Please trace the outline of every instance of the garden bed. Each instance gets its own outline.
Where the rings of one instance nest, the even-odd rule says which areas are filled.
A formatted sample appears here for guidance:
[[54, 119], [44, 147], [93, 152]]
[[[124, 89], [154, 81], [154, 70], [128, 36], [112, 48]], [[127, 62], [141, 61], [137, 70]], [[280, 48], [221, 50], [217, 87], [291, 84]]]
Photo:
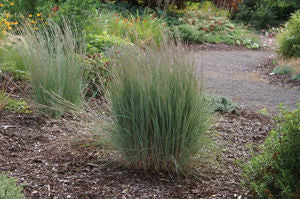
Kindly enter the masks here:
[[53, 120], [37, 117], [33, 113], [23, 114], [4, 111], [0, 112], [0, 171], [9, 173], [18, 179], [20, 184], [24, 184], [24, 195], [29, 198], [119, 198], [123, 197], [130, 198], [147, 198], [151, 197], [162, 198], [242, 198], [249, 193], [241, 185], [241, 170], [239, 164], [250, 157], [250, 145], [256, 146], [264, 140], [272, 126], [272, 118], [247, 110], [239, 110], [240, 114], [217, 115], [217, 121], [210, 131], [214, 140], [218, 144], [220, 151], [217, 158], [219, 163], [218, 169], [202, 167], [199, 178], [172, 179], [167, 174], [157, 173], [147, 173], [126, 168], [114, 164], [115, 161], [105, 147], [93, 147], [91, 139], [87, 139], [81, 132], [76, 132], [74, 128], [68, 125], [67, 119]]
[[289, 88], [293, 88], [299, 90], [300, 88], [300, 81], [292, 79], [292, 74], [282, 74], [284, 75], [276, 74], [272, 74], [273, 70], [277, 67], [275, 63], [274, 65], [274, 59], [272, 58], [267, 58], [264, 62], [256, 66], [256, 68], [257, 70], [264, 79], [268, 80], [269, 83], [275, 85], [282, 87]]

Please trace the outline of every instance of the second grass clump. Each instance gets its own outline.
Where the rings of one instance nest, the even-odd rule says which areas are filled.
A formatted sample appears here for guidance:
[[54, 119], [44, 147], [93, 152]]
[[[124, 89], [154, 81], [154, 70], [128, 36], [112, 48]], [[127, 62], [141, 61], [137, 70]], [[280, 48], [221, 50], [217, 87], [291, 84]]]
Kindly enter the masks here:
[[21, 35], [19, 36], [11, 35], [8, 39], [8, 48], [20, 57], [22, 58], [22, 62], [26, 69], [30, 74], [30, 79], [33, 90], [33, 98], [43, 112], [53, 117], [59, 117], [64, 111], [64, 107], [60, 105], [56, 98], [62, 99], [74, 104], [79, 104], [81, 101], [81, 94], [83, 86], [83, 64], [81, 60], [82, 51], [83, 48], [79, 41], [75, 31], [71, 30], [71, 26], [66, 21], [63, 26], [58, 26], [56, 23], [52, 22], [49, 26], [40, 28], [39, 30], [35, 30], [31, 27], [24, 25], [20, 31]]
[[201, 85], [198, 79], [194, 65], [186, 59], [182, 57], [183, 51], [181, 47], [163, 44], [158, 50], [147, 50], [143, 51], [133, 47], [124, 49], [112, 57], [115, 64], [113, 68], [114, 79], [112, 83], [110, 95], [113, 118], [112, 121], [112, 140], [116, 148], [122, 155], [126, 163], [131, 167], [136, 169], [158, 171], [166, 172], [174, 174], [184, 174], [191, 165], [196, 154], [203, 145], [200, 144], [202, 138], [205, 133], [208, 126], [209, 111], [203, 94]]

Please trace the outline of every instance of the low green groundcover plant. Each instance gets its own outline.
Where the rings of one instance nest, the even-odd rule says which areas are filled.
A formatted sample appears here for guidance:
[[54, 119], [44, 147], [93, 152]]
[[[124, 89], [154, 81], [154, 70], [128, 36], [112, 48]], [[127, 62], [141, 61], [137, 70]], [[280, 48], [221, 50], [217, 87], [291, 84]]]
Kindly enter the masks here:
[[207, 95], [207, 98], [209, 102], [209, 104], [212, 108], [213, 111], [223, 113], [232, 113], [236, 111], [237, 107], [237, 105], [231, 100], [230, 99], [223, 96], [217, 96]]
[[0, 172], [0, 199], [25, 199], [24, 195], [22, 193], [22, 187], [17, 185], [17, 180], [11, 177], [6, 176], [8, 175], [2, 174]]
[[278, 49], [279, 53], [285, 57], [300, 57], [300, 33], [299, 35], [300, 29], [300, 11], [299, 11], [292, 15], [292, 16], [288, 22], [286, 24], [284, 29], [282, 33], [278, 35], [277, 39], [278, 43]]
[[24, 113], [31, 113], [30, 107], [25, 100], [18, 99], [14, 99], [10, 97], [9, 97], [5, 106], [5, 109], [13, 112]]
[[244, 184], [251, 189], [256, 196], [260, 198], [276, 198], [295, 199], [300, 197], [300, 119], [300, 103], [298, 103], [298, 109], [291, 111], [281, 108], [281, 114], [277, 119], [277, 127], [271, 131], [261, 148], [261, 154], [255, 156], [244, 166], [243, 170], [244, 180], [245, 180]]
[[273, 71], [272, 72], [272, 73], [282, 75], [287, 74], [291, 74], [293, 71], [291, 67], [287, 66], [277, 66], [279, 67], [275, 67]]
[[277, 26], [285, 22], [289, 18], [291, 13], [295, 12], [296, 10], [300, 9], [300, 5], [299, 0], [242, 0], [240, 4], [233, 17], [236, 20], [241, 21], [248, 24], [249, 23], [258, 29], [267, 29], [274, 26]]
[[117, 150], [121, 153], [126, 163], [133, 168], [149, 171], [150, 170], [168, 172], [174, 174], [182, 174], [189, 170], [194, 162], [194, 158], [197, 153], [204, 145], [200, 143], [207, 129], [210, 111], [198, 80], [196, 71], [192, 64], [186, 59], [182, 57], [183, 52], [180, 47], [171, 46], [164, 44], [165, 47], [161, 47], [157, 50], [148, 50], [142, 51], [138, 48], [133, 47], [124, 49], [111, 57], [114, 77], [110, 89], [110, 96], [112, 111], [112, 128], [110, 130], [112, 137], [112, 142]]
[[292, 79], [298, 81], [300, 81], [300, 73], [293, 75]]

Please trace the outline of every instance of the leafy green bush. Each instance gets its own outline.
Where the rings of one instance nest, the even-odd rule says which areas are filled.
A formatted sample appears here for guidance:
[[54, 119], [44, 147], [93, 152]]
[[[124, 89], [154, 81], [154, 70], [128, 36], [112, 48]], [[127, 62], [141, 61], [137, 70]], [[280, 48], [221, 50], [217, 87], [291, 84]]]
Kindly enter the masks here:
[[248, 48], [259, 48], [260, 44], [258, 37], [253, 34], [248, 30], [244, 27], [233, 24], [227, 17], [228, 13], [224, 12], [218, 11], [219, 9], [215, 8], [212, 3], [206, 3], [199, 9], [193, 10], [189, 9], [185, 10], [184, 14], [185, 15], [178, 20], [182, 23], [177, 28], [179, 32], [179, 36], [185, 41], [193, 43], [200, 43], [204, 42], [215, 43], [224, 43], [232, 45], [240, 45], [244, 46]]
[[120, 46], [118, 47], [129, 45], [133, 45], [132, 43], [124, 41], [124, 40], [119, 37], [112, 35], [106, 33], [108, 32], [104, 31], [101, 35], [93, 34], [89, 34], [87, 37], [87, 53], [90, 54], [98, 54], [105, 51], [106, 50], [115, 46]]
[[85, 67], [85, 75], [84, 75], [86, 87], [84, 92], [87, 97], [98, 97], [103, 96], [106, 92], [108, 88], [108, 84], [109, 84], [112, 78], [110, 64], [109, 66], [108, 59], [102, 54], [98, 54], [94, 55], [89, 55], [84, 59]]
[[[153, 8], [166, 8], [171, 5], [177, 6], [177, 7], [181, 8], [188, 4], [192, 0], [127, 0], [127, 2], [132, 3], [137, 5], [141, 4], [139, 5], [147, 6]], [[198, 0], [194, 0], [192, 1], [196, 1]]]
[[255, 156], [244, 166], [243, 171], [245, 185], [255, 192], [255, 194], [260, 198], [299, 198], [300, 196], [300, 152], [300, 108], [297, 109], [291, 112], [282, 108], [280, 117], [277, 118], [277, 128], [273, 129], [261, 147], [261, 154]]
[[187, 24], [182, 24], [177, 27], [178, 29], [180, 38], [181, 38], [185, 41], [195, 43], [202, 43], [204, 40], [205, 31], [204, 30], [200, 31], [195, 27], [191, 25]]
[[148, 50], [142, 51], [138, 48], [133, 47], [122, 50], [120, 54], [114, 55], [111, 58], [113, 64], [114, 76], [110, 91], [113, 120], [111, 134], [113, 144], [131, 167], [144, 170], [165, 171], [172, 173], [183, 173], [190, 168], [194, 157], [203, 145], [199, 144], [206, 130], [210, 111], [198, 80], [194, 65], [186, 59], [182, 57], [183, 52], [180, 47], [169, 46], [165, 44], [157, 50]]
[[162, 39], [162, 34], [165, 28], [163, 23], [161, 19], [157, 18], [153, 15], [144, 14], [140, 16], [138, 13], [137, 16], [130, 14], [129, 13], [128, 17], [121, 16], [117, 14], [109, 13], [103, 13], [98, 16], [96, 22], [90, 25], [87, 29], [87, 31], [98, 35], [102, 35], [104, 31], [109, 35], [113, 35], [126, 41], [141, 46], [148, 46], [154, 44], [159, 44]]
[[0, 199], [25, 199], [25, 196], [21, 193], [22, 191], [22, 187], [17, 185], [17, 180], [13, 178], [9, 177], [8, 176], [4, 174], [0, 174]]
[[21, 38], [11, 35], [12, 39], [11, 47], [23, 58], [23, 62], [30, 74], [30, 79], [34, 95], [33, 98], [36, 103], [37, 104], [42, 106], [41, 110], [50, 116], [57, 117], [63, 113], [64, 107], [60, 106], [53, 98], [54, 95], [75, 104], [79, 104], [81, 101], [81, 94], [83, 87], [83, 64], [80, 55], [83, 54], [82, 47], [77, 40], [76, 34], [72, 31], [67, 23], [61, 28], [53, 22], [48, 26], [38, 31], [33, 30], [31, 27], [24, 26], [21, 34]]
[[285, 57], [300, 57], [300, 33], [299, 35], [300, 29], [300, 11], [299, 11], [292, 15], [292, 16], [288, 22], [286, 23], [284, 31], [280, 34], [279, 34], [277, 38], [278, 44], [278, 51]]
[[295, 12], [298, 9], [300, 9], [300, 5], [298, 0], [254, 0], [256, 1], [250, 0], [243, 0], [242, 4], [240, 4], [238, 11], [234, 16], [235, 19], [254, 25], [257, 29], [265, 29], [269, 28], [273, 26], [277, 26], [285, 21], [289, 18], [291, 13]]

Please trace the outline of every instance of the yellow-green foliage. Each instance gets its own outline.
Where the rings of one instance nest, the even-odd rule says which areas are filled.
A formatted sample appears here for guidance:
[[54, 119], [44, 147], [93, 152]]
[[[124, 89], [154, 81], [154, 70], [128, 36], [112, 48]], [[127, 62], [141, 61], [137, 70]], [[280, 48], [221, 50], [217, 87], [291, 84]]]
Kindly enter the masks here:
[[285, 57], [300, 57], [300, 11], [299, 11], [292, 15], [292, 16], [288, 22], [286, 24], [283, 32], [282, 33], [278, 35], [277, 39], [278, 43], [278, 51]]
[[105, 33], [107, 34], [116, 36], [128, 42], [133, 43], [139, 46], [145, 47], [154, 44], [158, 44], [162, 39], [162, 34], [164, 31], [166, 24], [163, 23], [162, 20], [152, 15], [147, 14], [134, 16], [135, 15], [130, 14], [126, 17], [117, 14], [107, 13], [103, 13], [97, 18], [96, 23], [91, 25], [87, 28], [88, 32], [92, 32], [98, 35]]
[[21, 193], [22, 191], [22, 187], [17, 185], [17, 180], [13, 178], [9, 177], [6, 175], [0, 173], [0, 199], [23, 199], [26, 197]]

